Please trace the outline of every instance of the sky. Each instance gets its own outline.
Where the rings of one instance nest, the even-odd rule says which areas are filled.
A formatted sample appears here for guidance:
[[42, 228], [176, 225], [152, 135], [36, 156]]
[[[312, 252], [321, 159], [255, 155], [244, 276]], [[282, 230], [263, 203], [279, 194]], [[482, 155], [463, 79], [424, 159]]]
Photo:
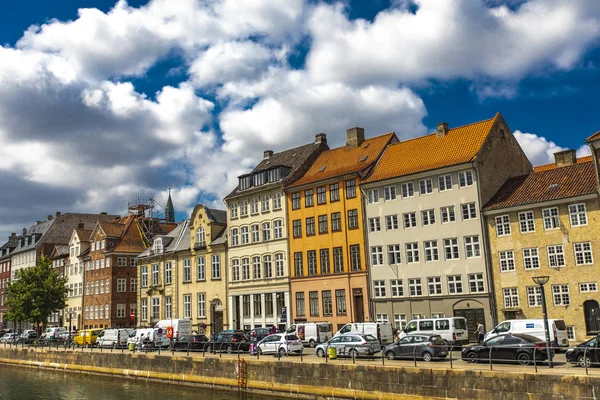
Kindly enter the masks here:
[[185, 219], [197, 202], [224, 209], [222, 198], [237, 185], [237, 177], [251, 169], [268, 149], [277, 151], [312, 142], [316, 133], [326, 132], [330, 146], [343, 145], [348, 127], [363, 126], [367, 138], [393, 131], [403, 140], [431, 132], [443, 121], [454, 127], [490, 118], [500, 111], [534, 166], [552, 161], [552, 153], [568, 148], [576, 149], [580, 157], [589, 154], [583, 140], [600, 129], [597, 116], [600, 95], [600, 0], [385, 0], [363, 1], [281, 0], [129, 0], [62, 0], [56, 3], [42, 0], [0, 1], [0, 239], [56, 212], [102, 212], [125, 214], [129, 203], [154, 197], [164, 206], [170, 186], [178, 220]]

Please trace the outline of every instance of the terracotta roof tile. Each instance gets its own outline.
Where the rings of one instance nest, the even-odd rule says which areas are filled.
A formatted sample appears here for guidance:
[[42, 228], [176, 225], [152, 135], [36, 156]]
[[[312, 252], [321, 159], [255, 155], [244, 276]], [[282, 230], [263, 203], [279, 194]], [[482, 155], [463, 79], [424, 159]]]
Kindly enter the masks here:
[[598, 131], [586, 139], [586, 142], [590, 142], [591, 141], [600, 139], [600, 131]]
[[449, 129], [444, 137], [437, 137], [435, 133], [393, 144], [388, 147], [375, 167], [371, 175], [364, 181], [365, 183], [378, 181], [394, 177], [402, 176], [449, 166], [456, 165], [472, 161], [483, 144], [499, 113], [494, 118], [463, 126]]
[[597, 185], [593, 162], [584, 162], [578, 164], [542, 171], [508, 179], [495, 195], [485, 206], [483, 210], [490, 210], [499, 209], [521, 205], [530, 204], [595, 193]]
[[[546, 164], [534, 167], [534, 172], [540, 172], [549, 170], [557, 168], [555, 163], [549, 163], [551, 164]], [[577, 164], [582, 163], [594, 161], [592, 156], [586, 156], [577, 159]]]
[[309, 169], [300, 179], [288, 187], [294, 187], [331, 178], [361, 171], [371, 165], [375, 162], [385, 147], [395, 136], [393, 132], [365, 140], [361, 145], [353, 149], [348, 149], [344, 146], [322, 152]]
[[113, 237], [120, 237], [126, 225], [124, 223], [118, 222], [108, 222], [98, 221], [99, 224], [102, 229], [106, 235], [106, 236]]

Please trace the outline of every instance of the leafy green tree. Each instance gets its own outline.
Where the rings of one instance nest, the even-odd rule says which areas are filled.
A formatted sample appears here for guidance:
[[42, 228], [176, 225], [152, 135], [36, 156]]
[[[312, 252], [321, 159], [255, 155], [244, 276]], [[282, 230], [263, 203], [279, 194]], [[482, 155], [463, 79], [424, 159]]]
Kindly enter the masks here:
[[34, 322], [36, 326], [45, 325], [50, 315], [65, 307], [67, 298], [66, 277], [61, 278], [58, 272], [53, 268], [51, 260], [46, 257], [41, 257], [37, 265], [33, 267], [21, 269], [15, 272], [15, 280], [9, 283], [6, 292], [5, 304], [7, 308], [6, 319], [18, 322], [27, 321]]

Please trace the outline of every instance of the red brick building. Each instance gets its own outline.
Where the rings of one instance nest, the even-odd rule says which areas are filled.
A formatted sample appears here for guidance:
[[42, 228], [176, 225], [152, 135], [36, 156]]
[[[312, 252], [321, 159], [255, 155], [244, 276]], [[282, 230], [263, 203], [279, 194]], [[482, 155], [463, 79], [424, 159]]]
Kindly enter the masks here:
[[5, 300], [5, 288], [6, 288], [11, 276], [11, 253], [17, 246], [19, 238], [14, 232], [9, 237], [7, 242], [0, 248], [0, 329], [9, 329], [8, 322], [4, 320], [4, 313], [6, 312], [6, 308], [4, 304]]

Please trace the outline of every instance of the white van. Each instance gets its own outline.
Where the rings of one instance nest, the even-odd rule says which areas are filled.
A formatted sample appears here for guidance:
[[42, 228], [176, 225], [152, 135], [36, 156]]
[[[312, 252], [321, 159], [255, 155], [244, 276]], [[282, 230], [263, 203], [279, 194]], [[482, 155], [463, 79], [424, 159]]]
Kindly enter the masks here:
[[59, 338], [61, 334], [67, 333], [66, 329], [62, 327], [51, 327], [45, 329], [41, 336], [41, 339], [51, 340], [51, 341], [55, 340]]
[[394, 340], [393, 335], [393, 330], [391, 324], [388, 322], [369, 322], [367, 323], [350, 323], [343, 326], [334, 336], [336, 336], [348, 333], [369, 334], [377, 338], [381, 345], [391, 344]]
[[[545, 341], [545, 336], [544, 323], [543, 319], [523, 319], [519, 320], [507, 320], [498, 324], [492, 331], [486, 333], [484, 337], [485, 340], [496, 336], [502, 333], [514, 333], [527, 334], [538, 338]], [[548, 319], [550, 340], [552, 346], [561, 347], [568, 347], [568, 336], [565, 322], [560, 319]]]
[[170, 342], [162, 328], [141, 328], [135, 330], [131, 332], [127, 340], [127, 344], [133, 343], [137, 345], [143, 334], [142, 347], [145, 347], [145, 343], [152, 342], [156, 346], [164, 347], [169, 346]]
[[181, 336], [188, 336], [192, 334], [192, 325], [190, 319], [168, 319], [166, 320], [160, 320], [155, 326], [155, 328], [161, 328], [163, 331], [163, 335], [167, 335], [166, 334], [167, 327], [172, 326], [173, 328], [173, 338], [178, 338]]
[[463, 345], [469, 343], [469, 337], [467, 329], [467, 323], [465, 317], [450, 317], [446, 318], [436, 318], [412, 320], [407, 324], [403, 331], [400, 332], [399, 337], [400, 338], [410, 334], [440, 335], [447, 344], [456, 345]]
[[317, 323], [300, 323], [291, 325], [286, 331], [286, 333], [296, 335], [303, 343], [307, 343], [314, 348], [319, 343], [326, 342], [333, 337], [332, 328], [332, 324], [327, 322], [319, 322]]
[[119, 329], [106, 329], [100, 333], [97, 339], [96, 344], [100, 347], [123, 347], [127, 345], [129, 336], [134, 330], [129, 328], [121, 328]]

